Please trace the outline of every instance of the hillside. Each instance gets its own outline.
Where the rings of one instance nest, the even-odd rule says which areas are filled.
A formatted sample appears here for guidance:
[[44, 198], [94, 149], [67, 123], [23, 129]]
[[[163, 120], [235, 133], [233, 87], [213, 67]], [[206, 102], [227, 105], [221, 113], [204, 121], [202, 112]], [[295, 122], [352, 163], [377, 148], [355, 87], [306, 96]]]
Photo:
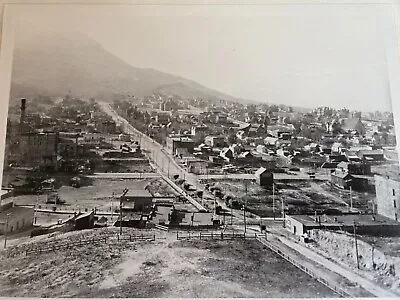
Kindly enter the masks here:
[[208, 99], [238, 100], [233, 97], [221, 93], [203, 86], [193, 81], [173, 75], [164, 73], [151, 69], [136, 68], [128, 64], [107, 51], [97, 42], [80, 33], [50, 33], [43, 30], [33, 30], [31, 35], [16, 35], [15, 48], [13, 63], [11, 94], [11, 98], [26, 97], [33, 97], [38, 95], [61, 96], [68, 93], [74, 96], [94, 97], [103, 100], [110, 100], [114, 95], [129, 94], [139, 96], [150, 95], [154, 92], [179, 95], [183, 97], [200, 97]]
[[[107, 243], [76, 245], [65, 250], [51, 251], [36, 255], [31, 254], [14, 257], [7, 257], [0, 255], [0, 297], [78, 297], [82, 298], [93, 297], [126, 298], [188, 298], [241, 297], [245, 298], [262, 297], [333, 297], [337, 295], [312, 278], [253, 240], [214, 241], [206, 240], [177, 241], [175, 233], [156, 232], [156, 241], [118, 241], [116, 237], [117, 228], [107, 228], [95, 230], [86, 230], [82, 232], [72, 232], [49, 238], [44, 237], [39, 241], [35, 241], [33, 245], [51, 243], [58, 245], [90, 239], [108, 236]], [[124, 227], [124, 237], [140, 233], [133, 229]]]

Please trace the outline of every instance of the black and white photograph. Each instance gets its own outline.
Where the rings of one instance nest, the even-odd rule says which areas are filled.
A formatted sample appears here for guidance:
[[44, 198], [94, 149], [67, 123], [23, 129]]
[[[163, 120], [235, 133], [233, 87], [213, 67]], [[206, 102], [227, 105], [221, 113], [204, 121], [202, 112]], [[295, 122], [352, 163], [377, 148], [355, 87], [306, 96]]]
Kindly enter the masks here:
[[4, 4], [0, 61], [4, 119], [2, 183], [0, 205], [0, 297], [81, 298], [347, 298], [400, 297], [400, 172], [396, 136], [400, 114], [400, 90], [399, 35], [392, 2], [352, 1], [345, 2], [321, 1], [247, 4], [236, 2], [176, 4], [172, 3], [34, 4]]

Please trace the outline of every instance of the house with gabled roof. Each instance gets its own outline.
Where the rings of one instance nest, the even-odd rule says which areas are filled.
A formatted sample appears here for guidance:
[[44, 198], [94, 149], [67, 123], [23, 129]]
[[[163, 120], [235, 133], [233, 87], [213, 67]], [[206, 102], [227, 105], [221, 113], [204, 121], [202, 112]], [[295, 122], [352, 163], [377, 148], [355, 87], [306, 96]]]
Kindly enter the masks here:
[[269, 171], [265, 168], [263, 167], [261, 167], [256, 171], [255, 176], [256, 182], [261, 186], [272, 186], [273, 184], [273, 173]]

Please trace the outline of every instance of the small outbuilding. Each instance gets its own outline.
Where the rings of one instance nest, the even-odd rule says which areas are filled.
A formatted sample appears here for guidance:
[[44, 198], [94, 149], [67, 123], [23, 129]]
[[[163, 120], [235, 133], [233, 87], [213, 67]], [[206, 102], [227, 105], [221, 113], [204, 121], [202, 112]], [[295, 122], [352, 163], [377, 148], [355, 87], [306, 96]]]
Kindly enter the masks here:
[[272, 187], [273, 183], [273, 173], [269, 171], [266, 168], [262, 167], [261, 167], [256, 171], [255, 176], [256, 182], [261, 186], [267, 186]]
[[89, 212], [83, 213], [82, 213], [75, 218], [75, 230], [79, 230], [90, 229], [94, 228], [95, 219], [94, 216], [94, 211]]

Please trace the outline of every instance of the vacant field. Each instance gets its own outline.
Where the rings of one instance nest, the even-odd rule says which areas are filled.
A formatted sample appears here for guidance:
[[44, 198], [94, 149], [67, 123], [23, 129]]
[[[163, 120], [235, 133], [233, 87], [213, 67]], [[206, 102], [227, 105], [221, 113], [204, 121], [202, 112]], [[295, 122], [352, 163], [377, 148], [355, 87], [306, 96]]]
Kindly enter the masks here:
[[154, 169], [149, 164], [148, 160], [140, 158], [141, 159], [136, 159], [114, 160], [104, 160], [103, 162], [96, 164], [94, 168], [94, 172], [105, 173], [154, 173]]
[[[91, 185], [76, 188], [66, 185], [61, 186], [57, 191], [60, 198], [67, 202], [63, 205], [58, 205], [58, 209], [69, 210], [90, 210], [95, 208], [99, 211], [111, 211], [112, 205], [115, 209], [119, 204], [119, 197], [122, 193], [123, 189], [128, 188], [132, 193], [136, 190], [142, 190], [147, 186], [154, 195], [168, 196], [175, 195], [175, 191], [162, 179], [93, 179]], [[37, 203], [42, 209], [46, 208], [51, 209], [54, 205], [50, 204], [46, 204], [47, 199], [47, 195], [21, 195], [14, 198], [15, 203], [20, 205], [33, 204]]]
[[273, 206], [275, 205], [275, 215], [280, 216], [282, 212], [282, 200], [285, 211], [293, 213], [312, 213], [316, 210], [322, 210], [334, 208], [341, 209], [347, 207], [346, 202], [340, 197], [325, 191], [324, 188], [325, 184], [320, 182], [304, 181], [296, 181], [289, 183], [278, 183], [275, 185], [275, 204], [273, 198], [272, 190], [260, 186], [253, 181], [233, 180], [224, 179], [226, 180], [208, 180], [207, 183], [214, 186], [219, 187], [224, 194], [229, 195], [235, 200], [242, 204], [247, 203], [246, 207], [253, 213], [264, 217], [273, 216]]
[[[89, 246], [61, 252], [44, 254], [37, 257], [26, 257], [7, 259], [0, 259], [0, 296], [63, 297], [224, 297], [337, 297], [334, 293], [256, 242], [229, 241], [176, 241], [174, 236], [166, 233], [163, 240], [159, 238], [154, 242], [137, 242], [115, 245]], [[65, 238], [72, 239], [71, 233]]]
[[350, 207], [352, 201], [353, 207], [364, 213], [372, 213], [373, 207], [373, 203], [376, 203], [375, 199], [376, 197], [375, 193], [370, 192], [366, 192], [352, 191], [352, 200], [350, 200], [350, 194], [349, 190], [344, 190], [340, 188], [333, 186], [327, 182], [326, 184], [322, 185], [322, 189], [334, 197], [340, 199]]

